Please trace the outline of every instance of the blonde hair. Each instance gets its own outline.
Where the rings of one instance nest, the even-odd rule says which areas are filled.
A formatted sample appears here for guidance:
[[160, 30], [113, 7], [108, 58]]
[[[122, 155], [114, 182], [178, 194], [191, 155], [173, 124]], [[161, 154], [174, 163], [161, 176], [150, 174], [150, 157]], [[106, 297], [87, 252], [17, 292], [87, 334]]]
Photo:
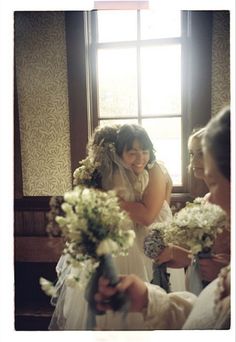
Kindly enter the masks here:
[[192, 139], [196, 138], [201, 140], [203, 137], [206, 130], [206, 127], [201, 127], [203, 128], [197, 128], [193, 129], [193, 130], [188, 139], [188, 146], [189, 144], [190, 143]]
[[[193, 139], [197, 139], [201, 141], [201, 140], [203, 137], [206, 131], [206, 127], [201, 127], [203, 128], [194, 128], [188, 139], [188, 148], [189, 150], [189, 146]], [[188, 172], [190, 172], [192, 168], [191, 165], [191, 163], [189, 163], [188, 166]]]

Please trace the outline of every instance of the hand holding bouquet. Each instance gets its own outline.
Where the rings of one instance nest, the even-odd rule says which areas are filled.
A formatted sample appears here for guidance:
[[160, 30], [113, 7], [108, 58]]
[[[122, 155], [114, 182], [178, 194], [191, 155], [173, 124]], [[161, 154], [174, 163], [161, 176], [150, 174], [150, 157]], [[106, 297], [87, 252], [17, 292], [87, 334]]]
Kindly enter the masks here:
[[187, 202], [185, 207], [174, 215], [172, 223], [165, 228], [165, 242], [172, 243], [178, 245], [184, 245], [195, 255], [201, 252], [208, 252], [211, 248], [218, 234], [222, 232], [228, 225], [227, 221], [226, 214], [219, 206], [206, 201], [204, 198], [196, 198], [193, 203]]
[[[170, 243], [188, 248], [193, 255], [193, 265], [196, 271], [198, 267], [197, 258], [202, 256], [209, 257], [211, 250], [211, 248], [218, 234], [222, 232], [228, 225], [226, 214], [219, 206], [210, 203], [201, 198], [196, 198], [193, 203], [187, 202], [185, 207], [174, 215], [172, 221], [156, 223], [151, 231], [145, 240], [144, 250], [147, 256], [155, 260], [165, 247]], [[196, 279], [200, 276], [196, 277], [196, 273], [194, 270], [195, 283], [196, 285]], [[198, 292], [201, 285], [201, 281], [199, 281]]]
[[161, 222], [153, 224], [152, 229], [146, 239], [145, 246], [145, 254], [155, 260], [168, 243], [186, 247], [194, 254], [198, 254], [200, 252], [204, 252], [209, 250], [213, 244], [217, 235], [223, 231], [228, 225], [226, 214], [219, 206], [205, 201], [203, 198], [196, 198], [193, 203], [187, 202], [185, 207], [175, 214], [171, 221]]
[[[114, 191], [103, 192], [92, 188], [86, 188], [82, 186], [76, 186], [74, 189], [64, 194], [64, 200], [61, 206], [62, 211], [64, 214], [55, 218], [66, 241], [63, 253], [65, 254], [69, 265], [69, 270], [65, 280], [68, 286], [78, 286], [87, 287], [87, 298], [89, 302], [93, 301], [94, 291], [96, 291], [96, 282], [98, 277], [93, 276], [97, 274], [101, 275], [104, 273], [109, 274], [113, 285], [117, 280], [111, 256], [126, 254], [129, 248], [133, 243], [135, 235], [134, 231], [129, 228], [132, 224], [127, 214], [120, 209], [117, 196]], [[52, 287], [45, 279], [41, 278], [41, 286], [50, 293], [54, 293]]]
[[169, 281], [169, 275], [167, 272], [167, 268], [165, 264], [159, 265], [155, 262], [155, 261], [159, 255], [164, 249], [167, 245], [167, 243], [165, 240], [165, 225], [161, 228], [159, 228], [160, 223], [155, 223], [152, 227], [149, 234], [148, 234], [144, 240], [144, 254], [148, 257], [154, 260], [153, 267], [153, 278], [151, 282], [152, 283], [161, 287], [166, 290], [167, 293], [171, 291], [171, 289]]

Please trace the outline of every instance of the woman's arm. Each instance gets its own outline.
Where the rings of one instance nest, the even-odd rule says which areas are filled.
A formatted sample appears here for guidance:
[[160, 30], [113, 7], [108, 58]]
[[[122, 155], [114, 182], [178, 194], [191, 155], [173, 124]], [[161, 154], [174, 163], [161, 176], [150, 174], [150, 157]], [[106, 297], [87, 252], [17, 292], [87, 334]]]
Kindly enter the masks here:
[[121, 207], [128, 212], [131, 218], [134, 222], [142, 224], [148, 226], [153, 223], [155, 219], [159, 213], [162, 207], [166, 194], [166, 181], [165, 176], [158, 165], [156, 163], [149, 171], [149, 182], [147, 187], [144, 192], [142, 202], [129, 202], [121, 201]]
[[203, 258], [199, 260], [200, 271], [202, 279], [206, 281], [211, 281], [215, 279], [219, 274], [221, 269], [229, 264], [230, 260], [230, 256], [226, 254], [216, 254], [218, 255], [214, 255], [210, 258]]
[[96, 299], [98, 309], [104, 311], [111, 309], [110, 305], [107, 302], [111, 296], [118, 292], [125, 292], [129, 298], [130, 302], [130, 311], [143, 313], [145, 328], [148, 329], [181, 329], [193, 306], [196, 300], [196, 296], [194, 294], [187, 292], [175, 292], [168, 294], [161, 288], [158, 286], [145, 283], [135, 275], [120, 276], [120, 282], [114, 287], [109, 287], [107, 279], [101, 278], [99, 280], [99, 285], [98, 292], [95, 296], [95, 301]]
[[225, 266], [229, 264], [230, 260], [230, 231], [225, 229], [224, 229], [222, 233], [218, 234], [212, 248], [212, 254], [210, 258], [203, 258], [199, 260], [200, 269], [201, 275], [203, 280], [210, 281], [214, 280], [218, 275], [221, 269]]
[[169, 244], [161, 253], [155, 261], [160, 265], [160, 264], [165, 263], [167, 267], [175, 268], [179, 268], [188, 267], [191, 263], [191, 252], [188, 250], [179, 246]]

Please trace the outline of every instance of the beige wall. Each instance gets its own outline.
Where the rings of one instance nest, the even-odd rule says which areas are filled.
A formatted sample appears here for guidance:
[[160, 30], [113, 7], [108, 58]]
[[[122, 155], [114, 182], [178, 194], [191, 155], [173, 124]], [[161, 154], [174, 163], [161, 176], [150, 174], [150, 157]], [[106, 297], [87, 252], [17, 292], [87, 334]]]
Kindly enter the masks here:
[[25, 196], [57, 195], [63, 193], [71, 187], [69, 122], [66, 55], [65, 44], [64, 19], [63, 12], [26, 12], [15, 14], [15, 48], [16, 70], [20, 126], [21, 146], [22, 152], [23, 192]]
[[[70, 143], [69, 138], [69, 120], [68, 99], [64, 20], [63, 12], [26, 12], [17, 14], [15, 20], [15, 44], [16, 70], [19, 106], [23, 177], [23, 190], [25, 196], [60, 195], [71, 187]], [[212, 87], [212, 115], [216, 114], [222, 105], [229, 102], [230, 79], [229, 56], [229, 35], [228, 16], [222, 12], [215, 12], [213, 20]]]

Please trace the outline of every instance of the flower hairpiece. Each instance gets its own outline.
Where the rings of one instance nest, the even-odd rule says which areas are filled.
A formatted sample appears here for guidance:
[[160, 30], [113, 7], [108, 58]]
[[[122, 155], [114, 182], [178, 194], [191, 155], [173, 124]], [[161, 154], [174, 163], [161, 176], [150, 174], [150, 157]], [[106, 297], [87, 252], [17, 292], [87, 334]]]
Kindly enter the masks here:
[[73, 176], [73, 184], [76, 185], [85, 185], [85, 186], [98, 188], [102, 186], [99, 184], [99, 180], [101, 177], [102, 173], [104, 173], [105, 168], [111, 168], [111, 163], [114, 159], [114, 155], [116, 151], [114, 143], [104, 143], [102, 139], [99, 145], [90, 145], [88, 153], [88, 157], [79, 162], [79, 167], [74, 171]]
[[73, 176], [73, 185], [81, 185], [97, 187], [96, 178], [94, 177], [96, 172], [99, 168], [101, 164], [100, 162], [94, 160], [94, 158], [90, 156], [88, 156], [88, 157], [79, 162], [79, 167], [74, 171]]

